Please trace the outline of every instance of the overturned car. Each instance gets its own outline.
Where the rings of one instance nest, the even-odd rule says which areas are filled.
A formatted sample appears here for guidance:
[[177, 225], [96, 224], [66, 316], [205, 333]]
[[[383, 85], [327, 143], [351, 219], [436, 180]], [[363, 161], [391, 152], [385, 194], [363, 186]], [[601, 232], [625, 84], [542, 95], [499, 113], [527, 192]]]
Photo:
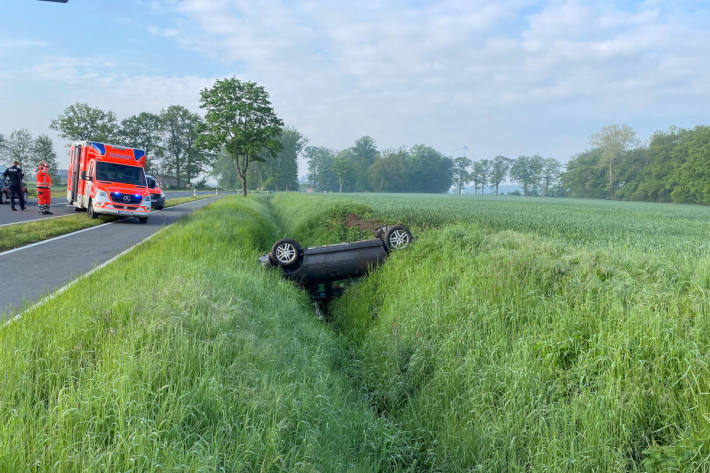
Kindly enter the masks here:
[[406, 248], [412, 242], [412, 235], [407, 227], [400, 225], [391, 226], [387, 225], [377, 228], [374, 232], [376, 239], [302, 248], [297, 241], [290, 239], [282, 239], [275, 242], [269, 254], [261, 256], [259, 260], [264, 267], [280, 267], [286, 277], [304, 286], [315, 298], [332, 298], [343, 285], [334, 288], [333, 282], [351, 279], [363, 276], [382, 263], [390, 252]]

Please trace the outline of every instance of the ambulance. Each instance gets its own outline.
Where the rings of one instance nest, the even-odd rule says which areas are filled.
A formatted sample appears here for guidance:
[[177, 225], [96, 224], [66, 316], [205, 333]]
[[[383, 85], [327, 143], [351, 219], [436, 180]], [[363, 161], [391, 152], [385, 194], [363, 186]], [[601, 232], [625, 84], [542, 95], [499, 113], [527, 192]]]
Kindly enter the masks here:
[[67, 201], [78, 210], [86, 210], [91, 218], [96, 218], [100, 214], [104, 214], [137, 217], [140, 223], [146, 223], [151, 210], [151, 199], [144, 171], [146, 154], [143, 150], [90, 141], [84, 141], [72, 144], [70, 148], [67, 193]]

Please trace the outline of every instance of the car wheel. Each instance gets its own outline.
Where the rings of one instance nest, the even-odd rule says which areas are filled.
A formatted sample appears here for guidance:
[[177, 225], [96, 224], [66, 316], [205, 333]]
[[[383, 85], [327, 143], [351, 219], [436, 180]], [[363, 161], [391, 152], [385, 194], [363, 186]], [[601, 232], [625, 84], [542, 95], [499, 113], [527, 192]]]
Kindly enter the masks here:
[[139, 223], [143, 224], [147, 223], [148, 219], [148, 217], [138, 217]]
[[302, 251], [298, 241], [291, 239], [282, 239], [274, 243], [270, 255], [271, 259], [279, 266], [286, 267], [291, 265], [297, 262], [301, 256]]
[[404, 226], [399, 225], [389, 228], [385, 236], [385, 243], [389, 249], [398, 250], [406, 248], [412, 242], [412, 236], [408, 228]]
[[93, 203], [91, 200], [89, 202], [87, 212], [88, 210], [88, 216], [92, 219], [98, 218], [97, 217], [97, 215], [94, 210]]

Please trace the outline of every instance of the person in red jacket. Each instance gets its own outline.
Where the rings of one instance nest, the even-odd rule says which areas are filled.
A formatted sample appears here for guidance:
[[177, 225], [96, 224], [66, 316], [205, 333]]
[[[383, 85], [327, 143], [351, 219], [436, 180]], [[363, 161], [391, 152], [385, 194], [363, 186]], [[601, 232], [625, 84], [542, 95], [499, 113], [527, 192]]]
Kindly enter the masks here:
[[36, 176], [36, 184], [38, 195], [38, 202], [39, 212], [44, 215], [51, 215], [50, 207], [51, 197], [51, 179], [48, 172], [49, 166], [45, 163], [40, 161]]

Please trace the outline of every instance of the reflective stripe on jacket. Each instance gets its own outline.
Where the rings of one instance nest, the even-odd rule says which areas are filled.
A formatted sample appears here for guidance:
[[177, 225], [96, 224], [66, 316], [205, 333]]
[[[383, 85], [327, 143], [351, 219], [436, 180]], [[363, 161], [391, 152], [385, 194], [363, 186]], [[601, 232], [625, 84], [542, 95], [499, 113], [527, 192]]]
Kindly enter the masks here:
[[37, 188], [50, 188], [51, 186], [51, 180], [49, 175], [46, 171], [42, 170], [43, 171], [38, 171], [36, 177], [36, 184]]

